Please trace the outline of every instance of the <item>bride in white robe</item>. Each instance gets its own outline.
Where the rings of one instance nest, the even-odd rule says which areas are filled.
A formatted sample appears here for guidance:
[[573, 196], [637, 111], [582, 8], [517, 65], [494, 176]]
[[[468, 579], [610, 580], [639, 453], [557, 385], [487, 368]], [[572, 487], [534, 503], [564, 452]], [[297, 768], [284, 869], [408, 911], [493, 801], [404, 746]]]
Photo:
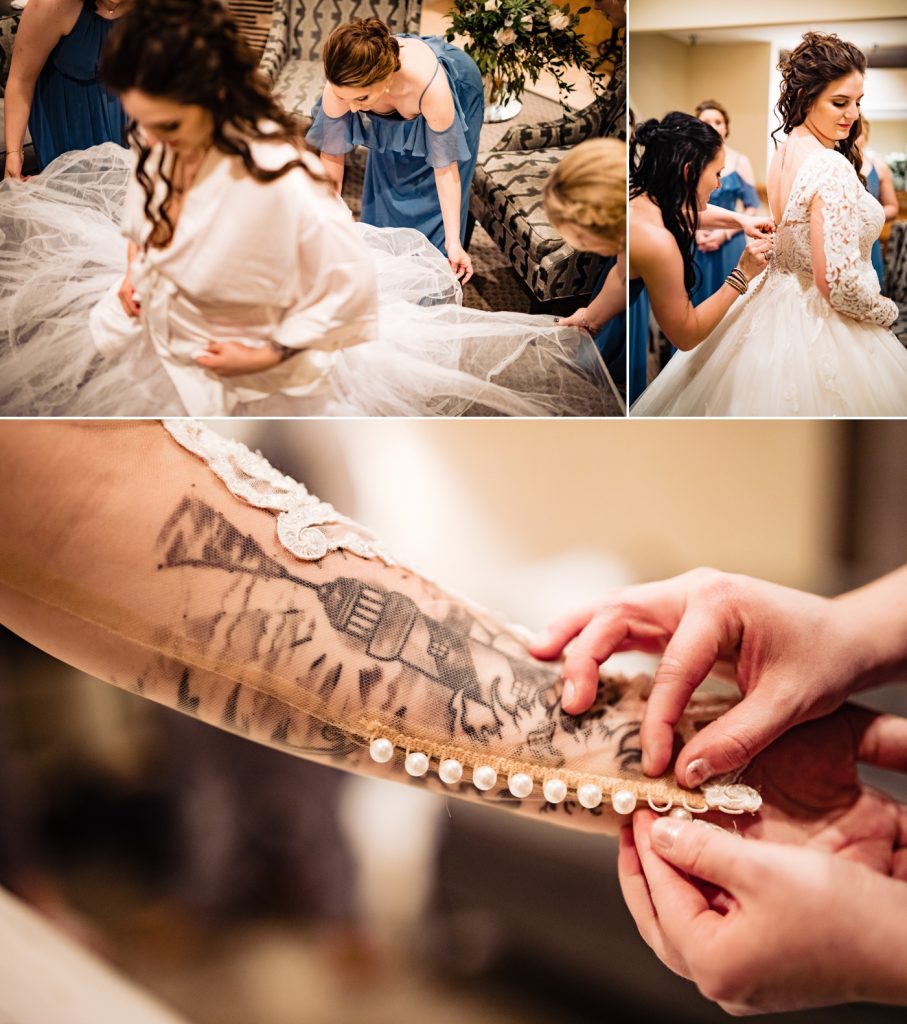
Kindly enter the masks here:
[[[751, 292], [738, 301], [716, 329], [696, 349], [675, 354], [660, 375], [632, 407], [633, 416], [902, 416], [907, 414], [907, 352], [888, 328], [898, 316], [897, 305], [882, 295], [871, 261], [871, 249], [884, 223], [884, 211], [861, 182], [854, 167], [840, 147], [857, 134], [865, 64], [860, 51], [834, 37], [808, 34], [783, 68], [798, 90], [808, 88], [802, 68], [830, 65], [807, 110], [800, 92], [801, 122], [794, 108], [783, 127], [789, 138], [776, 153], [767, 183], [772, 210], [780, 213], [770, 265]], [[800, 60], [807, 50], [823, 59]]]
[[113, 143], [59, 157], [38, 178], [0, 185], [0, 414], [11, 415], [495, 415], [602, 415], [620, 404], [590, 334], [543, 317], [463, 308], [461, 287], [444, 256], [418, 231], [357, 226], [313, 155], [305, 151], [295, 121], [276, 105], [225, 7], [216, 0], [147, 0], [130, 8], [110, 34], [101, 63], [104, 83], [118, 92], [130, 119], [138, 160]]

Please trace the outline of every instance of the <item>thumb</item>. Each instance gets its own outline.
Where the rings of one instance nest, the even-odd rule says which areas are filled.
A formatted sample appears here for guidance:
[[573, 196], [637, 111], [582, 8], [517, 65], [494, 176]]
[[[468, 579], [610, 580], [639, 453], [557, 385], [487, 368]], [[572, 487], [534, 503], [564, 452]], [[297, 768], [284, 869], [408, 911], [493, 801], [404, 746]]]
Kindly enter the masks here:
[[751, 692], [737, 705], [708, 725], [684, 746], [677, 759], [674, 773], [684, 786], [692, 788], [702, 785], [707, 779], [743, 768], [775, 739], [795, 723], [794, 712], [785, 708], [781, 702], [772, 699], [764, 690]]
[[713, 883], [725, 889], [733, 895], [750, 890], [753, 872], [749, 869], [758, 856], [757, 847], [765, 845], [742, 839], [703, 821], [691, 821], [663, 816], [652, 823], [651, 840], [654, 849], [662, 858], [682, 871], [699, 879]]

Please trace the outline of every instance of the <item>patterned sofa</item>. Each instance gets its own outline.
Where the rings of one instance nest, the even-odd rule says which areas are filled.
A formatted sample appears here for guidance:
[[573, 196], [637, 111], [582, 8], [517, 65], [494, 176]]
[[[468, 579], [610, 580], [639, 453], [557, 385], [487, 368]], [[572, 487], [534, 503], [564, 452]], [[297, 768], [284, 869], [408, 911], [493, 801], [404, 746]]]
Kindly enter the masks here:
[[626, 97], [623, 60], [605, 90], [590, 106], [576, 113], [568, 112], [561, 121], [530, 125], [517, 125], [508, 131], [476, 170], [469, 211], [506, 255], [531, 296], [533, 311], [539, 311], [556, 301], [590, 294], [603, 268], [603, 259], [593, 254], [575, 252], [549, 223], [542, 206], [542, 190], [549, 174], [569, 148], [590, 137], [610, 135], [626, 139]]
[[900, 314], [892, 329], [902, 343], [907, 347], [907, 221], [897, 220], [891, 226], [886, 250], [885, 269], [885, 291], [898, 305]]
[[423, 0], [274, 0], [272, 22], [260, 66], [274, 84], [283, 105], [310, 123], [310, 110], [322, 92], [324, 84], [321, 56], [322, 43], [335, 27], [354, 18], [376, 17], [386, 22], [394, 32], [419, 32]]

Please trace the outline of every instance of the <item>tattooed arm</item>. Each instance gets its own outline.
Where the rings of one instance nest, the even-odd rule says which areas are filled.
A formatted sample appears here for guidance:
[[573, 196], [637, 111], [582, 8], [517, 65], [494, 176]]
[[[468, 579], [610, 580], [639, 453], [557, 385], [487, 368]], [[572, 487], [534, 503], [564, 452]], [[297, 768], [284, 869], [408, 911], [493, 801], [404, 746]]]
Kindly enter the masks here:
[[[337, 549], [311, 561], [293, 557], [278, 540], [274, 514], [236, 499], [204, 463], [175, 443], [158, 424], [0, 423], [0, 453], [6, 482], [0, 501], [0, 617], [10, 628], [44, 649], [100, 678], [260, 742], [349, 770], [385, 776], [587, 827], [615, 831], [619, 821], [605, 801], [594, 809], [579, 808], [575, 789], [590, 776], [637, 780], [656, 794], [664, 792], [639, 772], [638, 730], [644, 702], [640, 691], [605, 685], [598, 704], [577, 719], [559, 711], [559, 668], [533, 659], [518, 633], [409, 570]], [[551, 769], [572, 780], [568, 800], [548, 804], [540, 788]], [[521, 802], [508, 791], [507, 776], [523, 771], [535, 779], [533, 796]], [[398, 752], [389, 765], [376, 763], [368, 753], [374, 737], [390, 737]], [[446, 757], [458, 760], [465, 769], [460, 785], [439, 781], [437, 764]], [[426, 753], [433, 768], [414, 778], [400, 766], [407, 751]], [[483, 793], [472, 784], [472, 770], [481, 764], [495, 767], [498, 781]], [[696, 723], [695, 709], [680, 727], [691, 736]]]

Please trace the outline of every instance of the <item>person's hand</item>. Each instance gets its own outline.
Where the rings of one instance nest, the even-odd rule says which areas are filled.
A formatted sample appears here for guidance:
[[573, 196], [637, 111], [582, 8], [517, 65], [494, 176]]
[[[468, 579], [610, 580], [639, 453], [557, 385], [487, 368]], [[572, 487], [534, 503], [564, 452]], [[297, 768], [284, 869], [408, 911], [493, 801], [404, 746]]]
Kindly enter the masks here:
[[865, 999], [895, 1002], [907, 1002], [907, 984], [899, 958], [891, 951], [901, 949], [907, 936], [907, 887], [903, 877], [887, 877], [854, 860], [821, 849], [742, 839], [702, 822], [657, 817], [649, 811], [637, 811], [632, 824], [622, 830], [618, 868], [622, 893], [644, 940], [670, 969], [696, 983], [702, 993], [733, 1015], [789, 1010]]
[[588, 307], [581, 307], [568, 317], [556, 317], [555, 322], [560, 326], [580, 328], [594, 334], [599, 330], [602, 325], [594, 317], [590, 317]]
[[748, 237], [753, 238], [763, 238], [772, 234], [776, 229], [775, 223], [771, 216], [767, 216], [759, 214], [754, 215], [740, 214], [736, 215], [741, 228]]
[[563, 709], [574, 715], [586, 711], [596, 696], [600, 664], [616, 652], [630, 650], [663, 653], [641, 727], [644, 771], [653, 776], [663, 773], [671, 762], [675, 727], [694, 690], [716, 666], [733, 666], [744, 700], [701, 731], [679, 752], [674, 769], [680, 783], [692, 788], [714, 775], [739, 769], [792, 725], [827, 714], [845, 701], [863, 668], [862, 635], [841, 603], [743, 576], [699, 569], [674, 578], [615, 591], [607, 600], [557, 620], [531, 645], [532, 654], [543, 659], [557, 658], [571, 640], [564, 663]]
[[722, 229], [713, 229], [711, 230], [700, 230], [696, 232], [696, 241], [698, 250], [704, 253], [716, 251], [722, 246], [727, 239], [726, 232]]
[[[907, 879], [907, 809], [882, 792], [860, 782], [859, 763], [907, 773], [907, 719], [893, 715], [882, 715], [848, 703], [832, 714], [791, 729], [758, 755], [746, 770], [741, 780], [760, 791], [763, 801], [759, 815], [737, 817], [732, 827], [749, 837], [811, 847], [844, 856], [883, 874]], [[718, 815], [713, 820], [731, 826], [731, 819]]]
[[260, 348], [253, 348], [238, 342], [219, 342], [211, 341], [203, 354], [196, 357], [196, 362], [201, 366], [212, 371], [220, 376], [227, 377], [239, 376], [263, 371], [278, 365], [282, 360], [281, 353], [271, 345], [266, 345]]
[[132, 318], [139, 317], [141, 310], [141, 303], [136, 299], [131, 279], [131, 265], [126, 273], [118, 291], [118, 296], [122, 306], [127, 315]]
[[738, 263], [738, 267], [746, 277], [748, 281], [752, 280], [766, 269], [771, 258], [773, 245], [770, 238], [751, 238], [747, 243]]
[[463, 248], [459, 240], [451, 240], [445, 242], [449, 263], [453, 272], [464, 286], [473, 276], [473, 264], [470, 256]]
[[6, 155], [6, 160], [4, 174], [4, 179], [29, 180], [22, 173], [24, 158], [24, 154], [20, 151], [9, 151]]

